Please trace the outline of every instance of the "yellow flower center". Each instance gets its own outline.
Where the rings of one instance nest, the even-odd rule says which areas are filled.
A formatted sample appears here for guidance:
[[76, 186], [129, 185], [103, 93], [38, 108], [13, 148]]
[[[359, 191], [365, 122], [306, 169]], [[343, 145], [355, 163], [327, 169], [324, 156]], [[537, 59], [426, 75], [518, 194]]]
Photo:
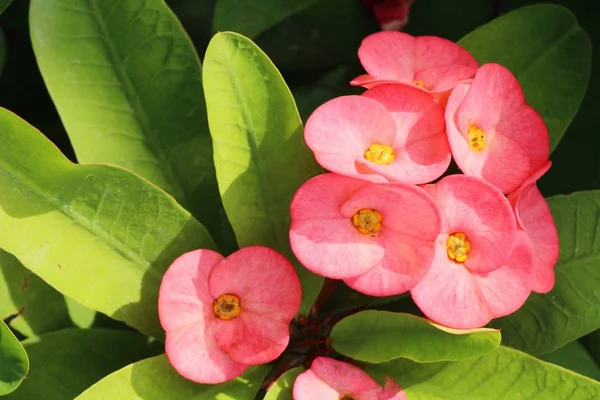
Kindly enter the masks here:
[[360, 209], [352, 218], [352, 222], [359, 232], [366, 234], [371, 233], [376, 233], [381, 229], [382, 225], [382, 215], [378, 211], [370, 209]]
[[478, 152], [484, 149], [485, 147], [484, 132], [480, 129], [474, 126], [471, 126], [468, 131], [468, 143], [471, 150]]
[[364, 158], [372, 162], [377, 164], [388, 165], [393, 162], [394, 158], [393, 150], [391, 146], [387, 145], [378, 144], [374, 144], [364, 153]]
[[213, 312], [216, 317], [223, 320], [230, 320], [235, 318], [240, 315], [241, 309], [241, 303], [240, 298], [235, 295], [229, 294], [225, 294], [218, 297], [213, 303]]
[[458, 262], [462, 263], [468, 259], [468, 253], [471, 249], [471, 245], [467, 238], [465, 234], [461, 232], [457, 232], [452, 234], [447, 238], [446, 243], [447, 254], [450, 259]]
[[424, 82], [421, 80], [413, 80], [413, 84], [414, 84], [423, 88], [424, 88]]

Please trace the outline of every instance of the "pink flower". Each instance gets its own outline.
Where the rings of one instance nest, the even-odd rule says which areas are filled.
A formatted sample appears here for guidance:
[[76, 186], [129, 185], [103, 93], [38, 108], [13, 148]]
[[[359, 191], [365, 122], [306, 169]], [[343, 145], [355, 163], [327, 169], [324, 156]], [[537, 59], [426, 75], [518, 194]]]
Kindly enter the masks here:
[[398, 182], [418, 184], [430, 182], [442, 175], [449, 165], [451, 156], [445, 133], [445, 125], [442, 108], [433, 98], [422, 91], [404, 85], [386, 84], [366, 91], [362, 96], [344, 96], [333, 99], [317, 108], [307, 121], [305, 131], [305, 139], [308, 146], [315, 154], [317, 161], [326, 169], [344, 175], [358, 177], [376, 182]]
[[426, 91], [438, 99], [444, 104], [451, 90], [461, 81], [473, 78], [478, 67], [476, 60], [464, 49], [455, 43], [443, 38], [432, 36], [426, 36], [414, 37], [406, 33], [390, 31], [384, 31], [367, 36], [363, 41], [358, 51], [359, 58], [367, 73], [358, 77], [351, 82], [352, 85], [369, 87], [386, 82], [396, 82], [410, 85]]
[[382, 387], [366, 373], [356, 366], [329, 358], [317, 357], [312, 363], [311, 368], [297, 377], [293, 388], [293, 400], [406, 400], [406, 395], [398, 385], [390, 378], [386, 378], [385, 387]]
[[413, 0], [363, 0], [363, 3], [372, 11], [381, 27], [384, 30], [402, 30], [408, 21], [409, 10], [412, 4]]
[[456, 163], [465, 174], [479, 177], [495, 185], [505, 194], [515, 190], [530, 176], [545, 165], [548, 160], [549, 150], [549, 140], [548, 131], [542, 118], [533, 108], [526, 104], [523, 92], [518, 82], [509, 70], [498, 64], [486, 64], [480, 68], [472, 82], [459, 84], [450, 95], [446, 110], [446, 118], [448, 138]]
[[299, 308], [301, 296], [300, 282], [294, 269], [287, 259], [275, 251], [265, 247], [255, 246], [244, 248], [225, 258], [216, 252], [204, 249], [188, 252], [176, 259], [164, 275], [160, 289], [158, 304], [160, 322], [166, 332], [166, 354], [173, 367], [185, 378], [200, 383], [218, 383], [238, 377], [249, 365], [263, 364], [277, 358], [289, 343], [289, 324]]
[[345, 279], [346, 283], [358, 291], [375, 296], [382, 296], [403, 293], [416, 284], [428, 270], [434, 253], [434, 242], [440, 230], [440, 219], [439, 212], [430, 196], [422, 189], [416, 186], [403, 184], [378, 184], [330, 173], [314, 177], [299, 188], [291, 204], [291, 216], [290, 241], [292, 249], [297, 257], [304, 266], [315, 273], [334, 279]]
[[522, 306], [530, 293], [530, 281], [533, 273], [534, 249], [525, 232], [517, 230], [515, 218], [509, 202], [498, 189], [480, 179], [463, 175], [451, 175], [432, 185], [428, 185], [424, 188], [432, 195], [442, 214], [442, 229], [437, 239], [434, 259], [430, 270], [418, 284], [410, 290], [413, 300], [428, 318], [446, 326], [459, 329], [469, 329], [484, 326], [492, 319], [510, 314]]
[[535, 252], [535, 271], [531, 286], [532, 291], [539, 293], [548, 293], [553, 287], [555, 282], [554, 269], [559, 257], [559, 244], [558, 235], [551, 212], [545, 200], [537, 187], [536, 182], [550, 167], [552, 163], [548, 162], [544, 167], [523, 183], [520, 188], [508, 195], [508, 199], [513, 207], [517, 220], [518, 227], [526, 233], [531, 241]]

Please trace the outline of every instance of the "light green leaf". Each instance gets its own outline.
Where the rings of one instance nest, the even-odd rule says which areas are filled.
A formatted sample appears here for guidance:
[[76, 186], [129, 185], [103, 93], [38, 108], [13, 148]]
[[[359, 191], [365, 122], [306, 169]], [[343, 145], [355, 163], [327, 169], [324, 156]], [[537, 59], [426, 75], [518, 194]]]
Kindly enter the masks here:
[[184, 252], [199, 248], [214, 248], [214, 244], [204, 227], [170, 197], [153, 185], [124, 169], [105, 165], [75, 165], [70, 162], [40, 133], [17, 116], [0, 108], [0, 148], [11, 150], [0, 153], [0, 223], [0, 246], [17, 257], [24, 265], [62, 293], [71, 297], [83, 305], [123, 321], [149, 335], [163, 335], [157, 316], [157, 296], [163, 273], [173, 260]]
[[28, 357], [23, 347], [5, 323], [0, 318], [0, 396], [6, 395], [16, 390], [27, 375], [29, 368], [29, 362]]
[[205, 103], [202, 95], [201, 66], [192, 44], [176, 17], [163, 1], [150, 0], [107, 1], [103, 0], [32, 0], [30, 10], [31, 38], [37, 61], [46, 85], [70, 138], [79, 163], [108, 163], [122, 166], [141, 175], [171, 194], [218, 237], [226, 232], [226, 222], [219, 199], [212, 159], [212, 149], [206, 118]]
[[[72, 328], [45, 334], [35, 338], [27, 339], [23, 344], [29, 356], [31, 363], [30, 373], [20, 387], [7, 398], [11, 400], [30, 400], [34, 399], [53, 400], [73, 399], [88, 387], [112, 372], [126, 365], [141, 359], [158, 354], [160, 350], [158, 343], [150, 344], [148, 338], [138, 333], [105, 329], [80, 329]], [[118, 400], [123, 397], [113, 397]]]
[[211, 399], [222, 400], [253, 400], [258, 391], [264, 377], [270, 368], [266, 365], [250, 367], [244, 374], [233, 380], [218, 385], [199, 385], [185, 379], [176, 373], [169, 363], [165, 355], [160, 355], [127, 366], [103, 379], [78, 396], [76, 400], [97, 400], [116, 399], [139, 400], [207, 400]]
[[263, 400], [293, 400], [293, 395], [292, 397], [294, 383], [297, 377], [304, 371], [304, 367], [296, 367], [287, 371], [278, 378], [267, 392]]
[[396, 380], [405, 391], [409, 400], [582, 400], [600, 399], [600, 383], [567, 370], [539, 360], [518, 351], [501, 346], [497, 350], [480, 358], [457, 362], [446, 362], [423, 364], [404, 359], [400, 359], [384, 364], [369, 366], [366, 371], [382, 382], [385, 376], [389, 376]]
[[600, 327], [600, 275], [599, 271], [600, 251], [600, 191], [588, 191], [565, 196], [554, 196], [547, 199], [553, 215], [559, 235], [560, 249], [560, 257], [555, 268], [556, 283], [552, 291], [545, 295], [533, 293], [521, 309], [506, 317], [492, 321], [491, 326], [502, 329], [503, 344], [522, 350], [530, 354], [539, 355], [547, 353]]
[[576, 340], [540, 358], [545, 361], [565, 368], [596, 380], [600, 380], [600, 368], [587, 351], [577, 340]]
[[[218, 182], [225, 209], [235, 232], [239, 246], [262, 245], [276, 249], [294, 262], [288, 238], [290, 222], [289, 206], [296, 189], [307, 180], [322, 171], [304, 142], [302, 124], [291, 94], [279, 72], [264, 53], [248, 39], [238, 34], [228, 32], [215, 35], [207, 49], [204, 67], [204, 86], [207, 103], [209, 124], [214, 146], [214, 156]], [[318, 294], [323, 278], [313, 274], [295, 262], [297, 272], [302, 282], [303, 296], [300, 313], [307, 313]]]
[[460, 40], [459, 44], [468, 49], [480, 63], [496, 62], [505, 66], [513, 72], [522, 86], [527, 100], [544, 118], [550, 133], [551, 151], [555, 148], [576, 114], [585, 94], [590, 76], [592, 51], [590, 39], [585, 31], [579, 26], [575, 17], [567, 8], [555, 5], [544, 4], [524, 7], [504, 15], [470, 33]]
[[25, 336], [31, 336], [72, 326], [64, 296], [27, 269], [12, 255], [0, 249], [0, 320], [11, 317], [10, 326]]
[[383, 311], [370, 310], [354, 314], [345, 318], [334, 326], [330, 336], [333, 348], [340, 353], [351, 358], [371, 363], [382, 363], [398, 358], [407, 358], [422, 363], [426, 363], [442, 361], [458, 361], [477, 357], [493, 351], [500, 344], [501, 336], [499, 331], [487, 328], [467, 330], [457, 330], [437, 325], [423, 318], [408, 314]]

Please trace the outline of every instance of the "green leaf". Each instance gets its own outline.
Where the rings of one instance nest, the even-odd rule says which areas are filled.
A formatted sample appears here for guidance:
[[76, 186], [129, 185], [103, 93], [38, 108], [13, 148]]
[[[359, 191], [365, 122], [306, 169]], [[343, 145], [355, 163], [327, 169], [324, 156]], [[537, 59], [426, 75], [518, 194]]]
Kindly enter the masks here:
[[219, 0], [216, 4], [213, 19], [213, 30], [215, 33], [226, 30], [234, 29], [238, 32], [248, 37], [253, 38], [280, 22], [302, 11], [307, 9], [322, 0], [298, 0], [290, 2], [275, 0], [247, 1], [241, 0]]
[[[288, 239], [290, 222], [289, 205], [298, 187], [321, 170], [303, 140], [303, 127], [291, 94], [279, 72], [264, 53], [248, 39], [238, 34], [227, 32], [215, 35], [210, 43], [206, 53], [204, 68], [204, 86], [207, 103], [209, 124], [214, 146], [214, 155], [218, 182], [225, 209], [235, 232], [239, 246], [264, 245], [279, 251], [291, 260], [295, 261]], [[307, 313], [318, 294], [324, 278], [313, 274], [295, 262], [297, 272], [302, 282], [303, 296], [300, 313]]]
[[541, 359], [591, 378], [595, 380], [600, 380], [600, 368], [587, 351], [578, 341], [574, 341], [540, 358]]
[[406, 358], [422, 363], [426, 363], [442, 361], [458, 361], [477, 357], [491, 352], [499, 346], [501, 338], [500, 332], [492, 329], [455, 330], [437, 325], [425, 319], [409, 314], [370, 310], [354, 314], [345, 318], [334, 326], [330, 336], [333, 348], [340, 353], [351, 358], [371, 363], [382, 363], [398, 358]]
[[568, 9], [560, 6], [544, 4], [524, 7], [504, 15], [470, 33], [458, 42], [472, 53], [479, 63], [495, 62], [504, 65], [514, 73], [522, 86], [527, 100], [544, 118], [550, 133], [551, 151], [555, 148], [576, 114], [585, 94], [590, 76], [592, 51], [590, 39], [585, 31], [579, 26], [575, 17]]
[[64, 296], [23, 266], [13, 255], [0, 249], [0, 320], [11, 317], [10, 326], [25, 336], [31, 336], [72, 326]]
[[358, 63], [357, 51], [363, 38], [380, 29], [370, 11], [359, 0], [300, 0], [292, 1], [270, 0], [253, 1], [233, 0], [219, 0], [216, 4], [213, 25], [213, 31], [234, 31], [253, 39], [269, 56], [280, 69], [290, 69], [327, 68], [346, 63]]
[[0, 319], [0, 396], [8, 394], [16, 390], [27, 375], [29, 368], [29, 360], [24, 348], [11, 331], [9, 327]]
[[58, 400], [73, 399], [88, 387], [112, 372], [126, 365], [141, 359], [158, 354], [160, 350], [158, 343], [149, 344], [148, 338], [138, 333], [105, 329], [79, 329], [73, 328], [50, 333], [26, 340], [23, 344], [29, 356], [31, 363], [30, 373], [17, 391], [12, 394], [8, 399], [25, 400], [39, 399], [50, 400]]
[[123, 321], [149, 335], [163, 335], [157, 315], [157, 296], [163, 273], [173, 260], [184, 252], [199, 248], [214, 248], [214, 244], [204, 227], [170, 197], [153, 185], [124, 169], [105, 165], [76, 165], [71, 163], [40, 133], [17, 116], [0, 108], [0, 148], [11, 149], [0, 154], [0, 226], [0, 246], [13, 254], [29, 269], [58, 290], [86, 306]]
[[407, 26], [402, 30], [414, 36], [427, 35], [431, 35], [440, 36], [455, 41], [459, 39], [463, 36], [487, 22], [493, 19], [496, 15], [495, 5], [493, 1], [469, 0], [455, 0], [451, 1], [443, 0], [421, 0], [414, 1], [410, 8], [409, 20]]
[[302, 367], [296, 367], [287, 371], [278, 378], [267, 392], [263, 400], [293, 400], [292, 394], [293, 390], [293, 386], [296, 379], [305, 369]]
[[600, 255], [600, 191], [590, 191], [564, 196], [555, 196], [547, 199], [558, 230], [560, 246], [560, 257], [555, 268], [556, 284], [550, 293], [543, 295], [533, 293], [521, 309], [506, 317], [492, 321], [491, 326], [502, 330], [503, 344], [522, 350], [530, 354], [539, 355], [547, 353], [600, 327], [600, 276], [598, 269]]
[[420, 364], [404, 359], [395, 360], [388, 363], [369, 366], [366, 371], [381, 381], [386, 375], [394, 378], [405, 391], [409, 400], [583, 400], [600, 399], [600, 383], [567, 370], [539, 360], [518, 351], [501, 346], [493, 352], [476, 359], [457, 362], [448, 362]]
[[31, 38], [37, 61], [44, 80], [70, 138], [79, 162], [115, 164], [134, 171], [170, 193], [218, 237], [225, 231], [226, 221], [221, 209], [212, 160], [212, 148], [207, 125], [204, 99], [202, 95], [201, 66], [192, 44], [176, 17], [163, 1], [149, 0], [110, 1], [96, 0], [32, 0], [30, 11]]
[[250, 367], [243, 375], [233, 380], [218, 385], [199, 385], [185, 379], [176, 373], [169, 363], [165, 355], [161, 355], [131, 364], [106, 377], [82, 393], [76, 400], [100, 400], [113, 399], [142, 400], [206, 400], [210, 399], [223, 400], [249, 400], [254, 398], [264, 377], [270, 368], [266, 365]]

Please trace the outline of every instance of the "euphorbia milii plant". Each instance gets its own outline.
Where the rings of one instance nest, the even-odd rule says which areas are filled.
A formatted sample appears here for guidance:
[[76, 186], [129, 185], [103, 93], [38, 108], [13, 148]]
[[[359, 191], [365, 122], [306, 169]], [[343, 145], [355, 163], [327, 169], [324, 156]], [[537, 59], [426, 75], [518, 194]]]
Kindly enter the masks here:
[[[599, 224], [600, 190], [543, 198], [545, 194], [597, 187], [596, 160], [585, 157], [597, 147], [589, 100], [599, 97], [593, 86], [570, 142], [559, 144], [585, 93], [591, 62], [590, 41], [572, 13], [557, 5], [532, 6], [506, 14], [466, 35], [465, 27], [498, 12], [491, 2], [415, 1], [408, 32], [446, 32], [448, 38], [401, 33], [412, 0], [317, 1], [216, 0], [209, 24], [216, 33], [209, 43], [193, 42], [182, 27], [198, 18], [177, 19], [199, 1], [117, 0], [109, 1], [31, 0], [13, 3], [14, 14], [0, 18], [10, 58], [0, 51], [0, 67], [6, 62], [5, 84], [23, 67], [28, 83], [38, 68], [45, 85], [0, 85], [2, 102], [47, 111], [35, 124], [56, 127], [55, 143], [73, 153], [70, 161], [34, 127], [0, 106], [0, 396], [21, 399], [65, 399], [402, 400], [435, 399], [600, 400], [599, 374], [584, 347], [596, 341], [600, 324]], [[20, 25], [28, 28], [37, 66], [13, 62], [29, 47], [14, 46]], [[568, 370], [565, 353], [585, 360]], [[235, 31], [258, 38], [265, 50]], [[550, 151], [559, 149], [550, 174]], [[124, 322], [101, 328], [109, 317]], [[594, 18], [590, 8], [584, 26]]]

